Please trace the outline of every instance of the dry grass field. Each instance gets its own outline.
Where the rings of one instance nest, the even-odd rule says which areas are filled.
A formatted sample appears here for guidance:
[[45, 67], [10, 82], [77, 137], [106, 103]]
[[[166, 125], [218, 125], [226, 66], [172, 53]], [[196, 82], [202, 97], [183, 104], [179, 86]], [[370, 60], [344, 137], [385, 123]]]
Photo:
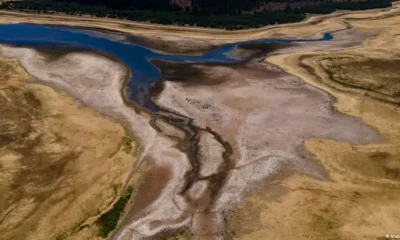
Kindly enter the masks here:
[[[310, 43], [294, 43], [278, 49], [271, 49], [272, 54], [263, 62], [257, 61], [229, 66], [217, 65], [158, 63], [162, 70], [179, 70], [184, 81], [166, 81], [153, 102], [163, 108], [191, 119], [198, 132], [195, 139], [198, 146], [199, 172], [204, 178], [194, 183], [186, 195], [180, 194], [191, 166], [182, 140], [186, 137], [182, 130], [144, 111], [136, 111], [126, 102], [121, 93], [126, 76], [126, 69], [118, 62], [93, 53], [69, 53], [50, 61], [39, 50], [2, 46], [2, 54], [17, 59], [0, 57], [0, 171], [4, 172], [0, 177], [0, 239], [99, 239], [105, 237], [119, 239], [223, 239], [376, 240], [385, 239], [385, 233], [400, 234], [400, 21], [400, 5], [395, 3], [394, 8], [359, 12], [339, 12], [322, 16], [313, 16], [301, 23], [270, 26], [260, 29], [229, 32], [222, 30], [155, 25], [108, 19], [82, 18], [59, 15], [55, 16], [0, 12], [0, 23], [24, 22], [73, 25], [117, 30], [151, 39], [155, 47], [176, 44], [178, 50], [205, 49], [222, 43], [269, 37], [316, 38], [326, 31], [350, 28], [335, 35], [332, 41]], [[215, 182], [220, 188], [218, 194], [210, 193]], [[117, 215], [117, 221], [125, 211], [122, 222], [108, 221]], [[212, 182], [212, 174], [226, 178]], [[137, 161], [138, 168], [132, 178], [133, 166]], [[141, 153], [136, 160], [139, 144]], [[225, 166], [229, 153], [229, 166]], [[115, 118], [122, 119], [123, 126]]]
[[98, 113], [84, 106], [77, 105], [73, 98], [62, 92], [56, 91], [43, 85], [26, 83], [29, 76], [14, 59], [0, 58], [0, 65], [0, 117], [0, 169], [2, 173], [0, 177], [0, 231], [2, 240], [31, 239], [66, 239], [82, 230], [89, 240], [97, 238], [98, 226], [94, 223], [100, 214], [108, 210], [124, 191], [125, 184], [135, 161], [136, 144], [130, 138], [120, 124], [112, 120], [105, 118]]
[[386, 239], [385, 234], [399, 234], [400, 228], [400, 113], [399, 107], [400, 67], [399, 55], [400, 51], [400, 25], [399, 10], [395, 9], [389, 16], [376, 18], [382, 14], [374, 12], [363, 14], [362, 19], [356, 14], [341, 17], [360, 30], [377, 35], [364, 43], [364, 47], [350, 50], [341, 50], [312, 53], [300, 53], [271, 56], [267, 61], [277, 65], [286, 71], [300, 77], [307, 82], [332, 94], [336, 99], [335, 110], [360, 118], [367, 124], [376, 128], [385, 140], [381, 143], [362, 145], [355, 145], [327, 139], [310, 139], [305, 142], [305, 148], [322, 163], [329, 175], [329, 179], [325, 181], [316, 180], [301, 174], [295, 174], [287, 178], [276, 178], [264, 183], [262, 190], [250, 196], [227, 216], [228, 222], [228, 230], [235, 239], [329, 239], [333, 240], [374, 239]]

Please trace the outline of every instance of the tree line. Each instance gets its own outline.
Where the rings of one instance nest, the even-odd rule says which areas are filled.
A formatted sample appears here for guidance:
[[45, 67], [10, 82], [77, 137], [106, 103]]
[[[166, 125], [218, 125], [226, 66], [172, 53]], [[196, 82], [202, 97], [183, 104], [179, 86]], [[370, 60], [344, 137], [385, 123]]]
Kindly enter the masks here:
[[89, 14], [98, 17], [105, 17], [126, 19], [130, 20], [164, 24], [188, 25], [217, 28], [224, 28], [230, 30], [238, 29], [255, 28], [270, 24], [295, 22], [303, 20], [307, 13], [325, 14], [330, 13], [338, 9], [351, 10], [361, 10], [375, 8], [382, 8], [391, 6], [391, 0], [370, 0], [363, 2], [352, 2], [348, 0], [345, 2], [339, 2], [327, 1], [314, 5], [312, 4], [302, 8], [297, 8], [291, 9], [289, 4], [283, 11], [272, 11], [268, 10], [260, 11], [252, 11], [258, 8], [262, 4], [268, 2], [284, 2], [288, 3], [299, 2], [295, 0], [275, 0], [271, 1], [265, 0], [192, 0], [192, 8], [183, 9], [169, 0], [26, 0], [22, 1], [10, 1], [4, 2], [0, 5], [0, 9], [16, 10], [29, 12], [42, 13], [53, 13], [60, 12], [75, 15]]

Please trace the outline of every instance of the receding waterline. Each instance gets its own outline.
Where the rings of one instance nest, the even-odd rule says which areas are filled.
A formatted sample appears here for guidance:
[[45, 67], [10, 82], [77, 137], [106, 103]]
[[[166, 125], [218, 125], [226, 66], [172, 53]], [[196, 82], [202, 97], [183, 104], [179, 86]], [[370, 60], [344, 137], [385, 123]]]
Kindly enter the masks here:
[[208, 62], [227, 63], [234, 63], [239, 61], [230, 57], [227, 53], [236, 47], [249, 44], [270, 43], [312, 42], [321, 41], [328, 41], [332, 39], [331, 33], [325, 33], [321, 39], [298, 39], [294, 40], [280, 39], [270, 39], [246, 41], [226, 44], [206, 52], [199, 56], [187, 55], [163, 54], [155, 52], [145, 47], [133, 44], [123, 43], [106, 38], [99, 35], [92, 35], [83, 28], [70, 27], [51, 25], [27, 24], [5, 24], [0, 26], [0, 43], [11, 44], [18, 46], [36, 47], [40, 45], [78, 46], [92, 50], [104, 52], [110, 54], [124, 62], [130, 69], [132, 73], [132, 77], [128, 83], [125, 90], [129, 98], [138, 104], [153, 111], [157, 111], [157, 107], [151, 102], [151, 83], [157, 82], [162, 77], [159, 69], [149, 62], [150, 59], [166, 60], [180, 62], [185, 62], [204, 63]]

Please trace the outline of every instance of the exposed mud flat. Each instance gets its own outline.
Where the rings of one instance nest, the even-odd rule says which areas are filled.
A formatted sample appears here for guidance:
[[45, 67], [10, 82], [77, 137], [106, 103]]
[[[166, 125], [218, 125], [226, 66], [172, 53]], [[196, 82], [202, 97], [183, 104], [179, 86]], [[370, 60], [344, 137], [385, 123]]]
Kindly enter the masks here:
[[[217, 221], [223, 217], [223, 212], [228, 210], [233, 204], [239, 202], [242, 197], [253, 190], [256, 183], [283, 171], [298, 171], [324, 180], [327, 176], [320, 166], [309, 160], [304, 156], [303, 147], [303, 140], [311, 138], [326, 138], [349, 142], [356, 144], [378, 141], [379, 137], [375, 131], [358, 120], [333, 111], [333, 101], [328, 95], [292, 76], [285, 74], [272, 65], [251, 62], [241, 66], [217, 66], [197, 67], [201, 73], [197, 76], [203, 80], [196, 84], [194, 79], [187, 84], [183, 82], [164, 82], [164, 89], [155, 101], [162, 108], [194, 119], [194, 125], [204, 128], [210, 128], [231, 146], [232, 152], [229, 158], [230, 162], [227, 166], [222, 154], [226, 151], [221, 144], [213, 143], [212, 139], [198, 142], [201, 149], [207, 148], [214, 155], [213, 164], [206, 162], [200, 166], [200, 172], [206, 172], [210, 176], [216, 176], [225, 174], [224, 178], [214, 179], [208, 179], [208, 185], [213, 186], [213, 182], [224, 181], [215, 198], [206, 209], [204, 205], [198, 206], [200, 212], [211, 213], [208, 220]], [[202, 225], [202, 233], [193, 232], [195, 236], [210, 235], [215, 234], [215, 238], [223, 236], [223, 230], [215, 231], [215, 224]], [[199, 179], [202, 185], [204, 180]]]
[[[232, 31], [197, 27], [185, 27], [143, 23], [105, 18], [82, 17], [70, 16], [61, 14], [55, 15], [42, 15], [17, 12], [0, 11], [0, 23], [18, 23], [23, 22], [41, 24], [65, 25], [89, 28], [98, 30], [102, 29], [103, 35], [121, 42], [136, 43], [151, 48], [158, 51], [172, 53], [186, 53], [197, 54], [213, 48], [221, 44], [258, 39], [279, 39], [320, 38], [323, 32], [339, 30], [343, 28], [343, 23], [332, 21], [330, 20], [345, 14], [343, 13], [336, 13], [325, 15], [309, 17], [306, 21], [295, 23], [266, 26], [258, 29], [253, 29]], [[121, 32], [116, 34], [115, 30]], [[130, 37], [132, 35], [136, 36], [134, 38]]]
[[[120, 63], [99, 55], [83, 53], [72, 53], [60, 56], [56, 60], [51, 61], [36, 50], [3, 46], [1, 50], [4, 56], [18, 58], [22, 66], [34, 77], [32, 81], [38, 82], [66, 92], [74, 97], [78, 104], [83, 104], [114, 118], [121, 119], [132, 132], [142, 148], [141, 155], [136, 163], [136, 167], [142, 166], [142, 162], [146, 161], [146, 166], [151, 163], [169, 170], [170, 176], [158, 198], [146, 208], [155, 208], [159, 210], [152, 212], [153, 216], [144, 212], [151, 222], [155, 216], [169, 216], [169, 213], [161, 213], [169, 207], [172, 214], [183, 213], [177, 209], [171, 198], [167, 197], [173, 192], [178, 192], [183, 184], [181, 180], [189, 166], [187, 156], [175, 147], [177, 141], [173, 141], [167, 136], [159, 135], [149, 123], [151, 117], [145, 112], [136, 112], [135, 109], [125, 104], [121, 93], [127, 74], [125, 67]], [[143, 231], [150, 235], [160, 232], [160, 226], [155, 229], [150, 228]], [[139, 218], [137, 225], [146, 228], [149, 224], [142, 224], [143, 218]], [[141, 209], [134, 208], [135, 212], [140, 215]], [[153, 187], [150, 191], [159, 191]], [[178, 223], [179, 227], [183, 223]]]
[[[134, 190], [133, 199], [119, 228], [113, 235], [113, 239], [165, 239], [180, 231], [195, 239], [221, 239], [225, 238], [252, 239], [256, 238], [269, 239], [288, 237], [319, 239], [329, 235], [333, 239], [354, 239], [360, 236], [379, 237], [380, 231], [373, 234], [366, 226], [374, 225], [374, 231], [379, 228], [374, 218], [368, 218], [368, 209], [373, 212], [373, 206], [382, 203], [389, 207], [381, 207], [375, 218], [384, 219], [390, 231], [399, 225], [389, 212], [398, 206], [398, 150], [398, 107], [361, 95], [356, 91], [342, 91], [348, 87], [334, 88], [315, 78], [324, 69], [317, 57], [345, 48], [350, 49], [376, 45], [365, 39], [374, 38], [383, 46], [389, 38], [381, 38], [386, 17], [396, 11], [373, 10], [368, 13], [382, 21], [380, 31], [367, 30], [368, 20], [364, 14], [361, 20], [346, 20], [346, 12], [314, 17], [303, 23], [293, 25], [300, 35], [318, 37], [321, 31], [343, 29], [334, 33], [334, 40], [328, 42], [300, 43], [275, 46], [256, 46], [237, 49], [231, 54], [256, 58], [272, 55], [269, 60], [280, 67], [256, 60], [232, 64], [200, 64], [153, 61], [168, 78], [158, 84], [153, 100], [162, 110], [155, 114], [140, 110], [123, 97], [123, 87], [129, 71], [119, 62], [98, 54], [83, 52], [61, 53], [54, 59], [39, 51], [25, 48], [2, 47], [2, 55], [17, 58], [35, 81], [66, 92], [76, 98], [76, 103], [91, 107], [108, 116], [122, 120], [141, 146], [141, 152], [134, 168], [136, 173], [147, 173], [142, 186]], [[186, 41], [177, 51], [185, 51], [200, 41], [205, 48], [224, 42], [252, 39], [280, 34], [280, 27], [274, 26], [259, 30], [232, 32], [190, 29], [186, 32], [179, 28], [153, 28], [145, 24], [123, 26], [117, 21], [107, 20], [106, 28], [117, 25], [121, 31], [141, 34], [166, 43]], [[69, 18], [44, 16], [31, 20], [28, 15], [6, 15], [6, 21], [15, 20], [66, 23]], [[100, 23], [87, 19], [80, 23], [70, 20], [72, 25], [99, 27]], [[364, 217], [369, 224], [355, 221], [343, 224], [346, 212], [355, 218]], [[309, 52], [310, 59], [304, 59], [304, 52]], [[352, 19], [357, 18], [357, 13], [349, 13]], [[337, 97], [337, 103], [326, 91]], [[209, 42], [214, 33], [217, 40]], [[358, 50], [347, 50], [349, 55]], [[287, 74], [282, 69], [302, 78]], [[340, 61], [328, 64], [342, 65]], [[340, 72], [347, 76], [350, 72]]]
[[[321, 161], [329, 174], [331, 181], [317, 181], [303, 175], [296, 174], [284, 180], [276, 179], [265, 184], [262, 190], [249, 197], [228, 216], [228, 230], [234, 239], [272, 239], [281, 238], [314, 239], [384, 239], [387, 233], [395, 232], [400, 229], [399, 206], [400, 190], [399, 177], [399, 127], [400, 113], [396, 97], [399, 79], [392, 66], [397, 65], [399, 47], [397, 39], [399, 19], [397, 8], [386, 12], [374, 11], [367, 13], [357, 13], [343, 16], [347, 23], [357, 27], [361, 31], [377, 35], [364, 43], [362, 48], [348, 50], [330, 51], [314, 53], [300, 53], [272, 56], [267, 61], [276, 64], [288, 72], [297, 75], [307, 82], [332, 94], [336, 99], [335, 109], [359, 118], [364, 122], [378, 130], [385, 140], [381, 143], [361, 145], [350, 144], [331, 140], [314, 139], [305, 141], [305, 148]], [[276, 190], [276, 186], [280, 186], [280, 191]]]

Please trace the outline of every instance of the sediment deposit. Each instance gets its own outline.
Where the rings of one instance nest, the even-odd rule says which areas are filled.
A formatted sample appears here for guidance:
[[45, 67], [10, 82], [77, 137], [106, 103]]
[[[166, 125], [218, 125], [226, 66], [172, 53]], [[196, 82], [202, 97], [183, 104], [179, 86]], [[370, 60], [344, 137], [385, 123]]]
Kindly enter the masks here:
[[[53, 59], [37, 49], [2, 45], [1, 52], [3, 56], [18, 59], [20, 64], [31, 76], [28, 81], [49, 86], [72, 96], [78, 109], [91, 107], [101, 114], [121, 122], [141, 148], [135, 164], [131, 163], [125, 173], [125, 182], [137, 180], [139, 173], [142, 184], [134, 189], [131, 203], [127, 207], [119, 228], [113, 234], [113, 239], [162, 239], [192, 235], [193, 239], [274, 239], [278, 238], [319, 239], [327, 235], [333, 239], [375, 239], [384, 236], [385, 231], [395, 231], [400, 225], [398, 215], [389, 212], [397, 212], [399, 199], [399, 140], [398, 75], [394, 69], [398, 61], [398, 38], [399, 10], [396, 5], [392, 9], [315, 16], [301, 23], [228, 33], [224, 31], [191, 28], [182, 34], [181, 28], [134, 24], [126, 26], [115, 20], [102, 20], [97, 23], [90, 17], [79, 23], [65, 16], [41, 16], [31, 20], [29, 15], [7, 14], [1, 18], [4, 22], [23, 21], [109, 28], [118, 26], [118, 30], [154, 39], [152, 47], [161, 49], [160, 43], [183, 42], [176, 51], [186, 51], [200, 42], [205, 42], [196, 52], [227, 42], [278, 36], [319, 38], [322, 31], [332, 31], [333, 41], [301, 42], [271, 46], [259, 45], [235, 50], [232, 54], [239, 57], [246, 52], [252, 59], [233, 64], [151, 61], [166, 75], [174, 75], [174, 80], [163, 79], [158, 83], [152, 100], [161, 109], [153, 113], [140, 108], [124, 97], [124, 85], [131, 74], [123, 64], [107, 56], [86, 52], [66, 52]], [[13, 214], [4, 209], [1, 228]], [[345, 65], [352, 65], [362, 70], [356, 72]], [[72, 234], [66, 237], [85, 236]], [[84, 231], [75, 234], [88, 234]]]

